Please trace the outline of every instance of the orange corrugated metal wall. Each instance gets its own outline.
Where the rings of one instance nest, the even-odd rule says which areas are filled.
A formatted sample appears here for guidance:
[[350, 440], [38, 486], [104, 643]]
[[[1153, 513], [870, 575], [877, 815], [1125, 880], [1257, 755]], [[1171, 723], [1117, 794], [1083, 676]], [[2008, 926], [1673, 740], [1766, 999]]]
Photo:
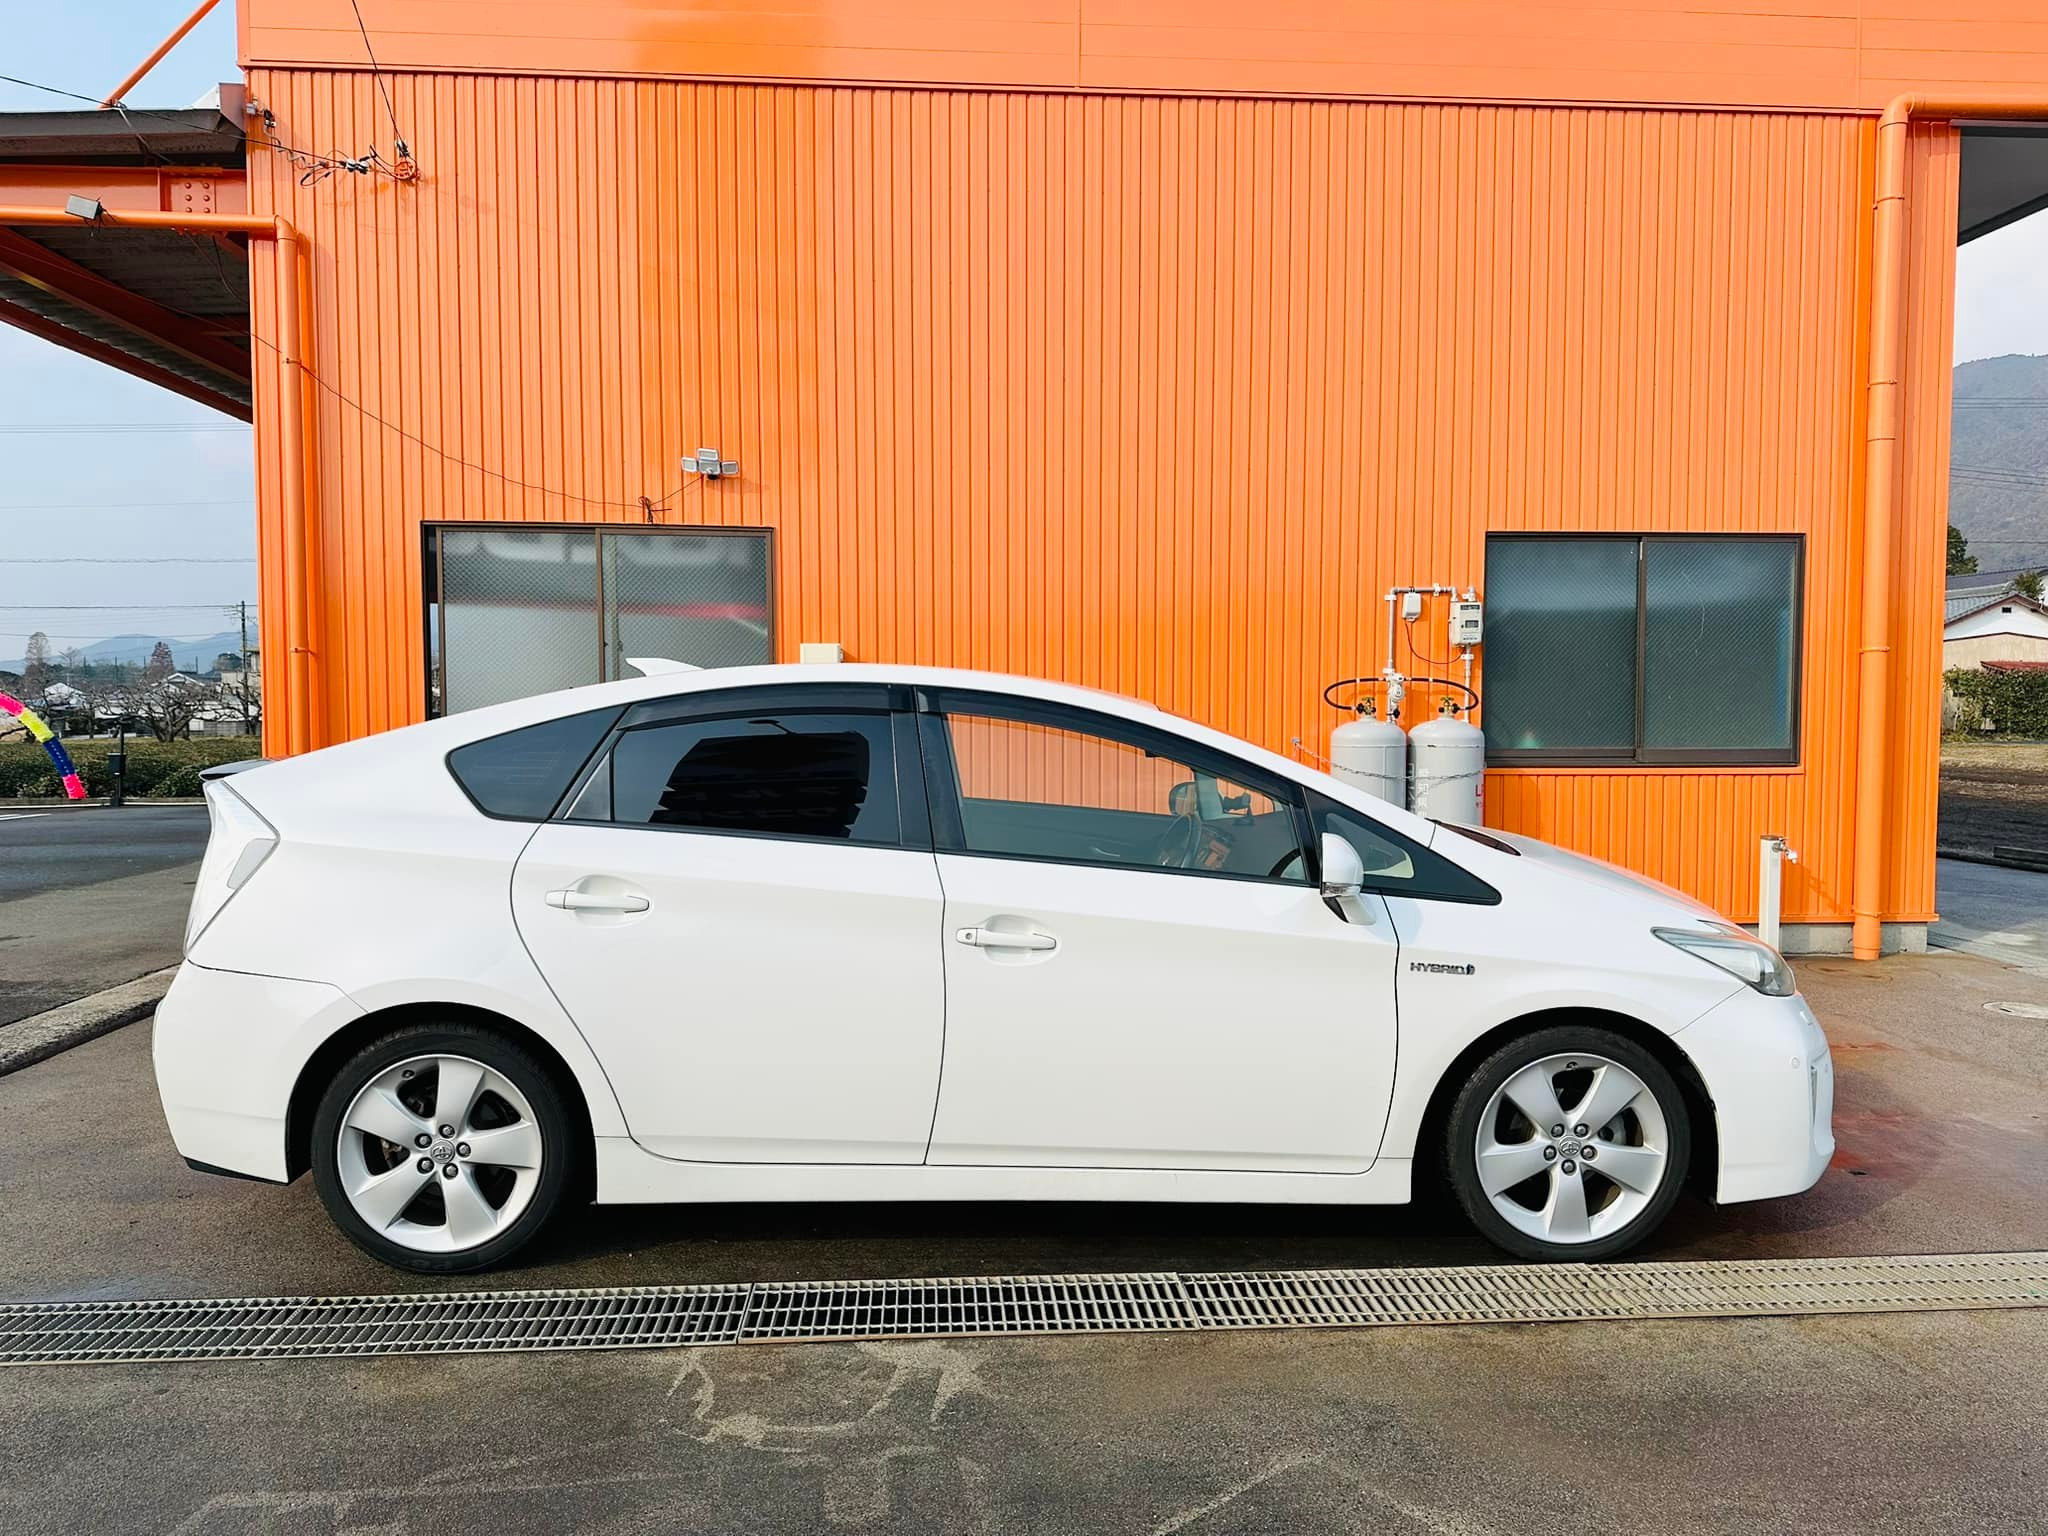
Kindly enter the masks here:
[[[254, 206], [289, 213], [311, 241], [325, 734], [352, 737], [422, 713], [421, 521], [456, 518], [638, 522], [643, 494], [664, 522], [777, 527], [779, 643], [839, 639], [855, 658], [995, 666], [1129, 692], [1277, 748], [1327, 735], [1321, 683], [1380, 664], [1381, 590], [1392, 581], [1481, 582], [1487, 530], [1794, 531], [1808, 535], [1801, 767], [1787, 770], [1525, 770], [1491, 775], [1489, 819], [1623, 861], [1742, 916], [1753, 912], [1755, 837], [1782, 831], [1803, 854], [1785, 892], [1788, 919], [1846, 920], [1871, 121], [1840, 115], [1375, 104], [402, 75], [390, 85], [424, 172], [419, 185], [341, 176], [304, 188], [275, 156], [254, 164]], [[1931, 907], [1936, 548], [1945, 460], [1946, 334], [1956, 161], [1948, 132], [1916, 129], [1916, 249], [1897, 635], [1902, 722], [1890, 914], [1923, 918]], [[386, 132], [369, 76], [256, 70], [250, 84], [295, 143], [359, 145]], [[708, 444], [741, 461], [738, 480], [684, 483], [679, 456]], [[265, 551], [277, 549], [275, 459], [263, 448]], [[282, 613], [274, 560], [266, 559], [266, 607]], [[274, 300], [259, 262], [258, 334]]]

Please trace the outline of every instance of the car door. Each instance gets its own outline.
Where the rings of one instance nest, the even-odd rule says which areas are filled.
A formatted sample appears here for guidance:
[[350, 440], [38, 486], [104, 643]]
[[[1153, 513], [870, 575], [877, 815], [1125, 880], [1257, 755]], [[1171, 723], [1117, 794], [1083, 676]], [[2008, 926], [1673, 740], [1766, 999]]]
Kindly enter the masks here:
[[917, 1163], [925, 1154], [940, 1068], [944, 999], [939, 937], [942, 907], [910, 718], [890, 714], [887, 689], [838, 686], [746, 690], [637, 706], [626, 714], [560, 815], [539, 828], [515, 869], [511, 896], [518, 928], [542, 973], [603, 1064], [636, 1141], [664, 1156], [721, 1162]]
[[946, 1062], [928, 1162], [942, 1164], [1357, 1172], [1371, 1165], [1383, 1131], [1395, 1058], [1394, 968], [1398, 945], [1380, 897], [1349, 901], [1350, 922], [1320, 896], [1299, 790], [1177, 734], [1090, 711], [996, 695], [949, 692], [927, 695], [919, 718], [945, 904]]

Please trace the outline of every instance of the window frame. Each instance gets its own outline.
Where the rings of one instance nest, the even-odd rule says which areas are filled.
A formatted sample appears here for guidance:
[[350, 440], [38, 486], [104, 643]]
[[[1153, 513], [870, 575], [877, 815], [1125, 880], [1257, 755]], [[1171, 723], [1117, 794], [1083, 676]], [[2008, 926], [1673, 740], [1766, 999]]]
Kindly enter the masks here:
[[[791, 682], [711, 689], [641, 701], [625, 707], [557, 804], [550, 820], [572, 826], [633, 832], [716, 837], [858, 849], [930, 851], [933, 845], [921, 759], [909, 710], [909, 690], [896, 684]], [[629, 733], [678, 725], [710, 724], [719, 720], [791, 715], [869, 715], [885, 721], [897, 815], [897, 837], [891, 842], [809, 835], [572, 817], [570, 813], [594, 774], [605, 768], [617, 743]]]
[[[1145, 875], [1183, 876], [1284, 887], [1313, 893], [1320, 889], [1319, 859], [1308, 812], [1307, 787], [1176, 733], [1122, 717], [1056, 701], [966, 689], [916, 689], [916, 724], [921, 751], [933, 849], [935, 853]], [[945, 719], [950, 713], [1068, 731], [1096, 737], [1166, 757], [1193, 770], [1214, 773], [1267, 798], [1287, 811], [1303, 858], [1304, 876], [1300, 881], [1231, 871], [1138, 865], [1120, 861], [978, 849], [965, 845], [959, 776]]]
[[[778, 656], [777, 602], [778, 552], [775, 529], [770, 526], [711, 526], [684, 524], [641, 524], [586, 521], [494, 521], [439, 519], [420, 523], [421, 555], [422, 719], [453, 718], [445, 708], [447, 657], [445, 635], [447, 610], [443, 561], [438, 540], [442, 533], [480, 530], [579, 533], [591, 535], [595, 563], [594, 612], [597, 653], [597, 683], [622, 680], [605, 676], [609, 643], [605, 627], [604, 541], [607, 536], [739, 537], [756, 539], [763, 544], [768, 634], [766, 640], [770, 660]], [[437, 703], [434, 685], [437, 662], [442, 672], [442, 696]]]
[[[1628, 768], [1659, 767], [1798, 767], [1803, 762], [1804, 700], [1803, 696], [1806, 605], [1806, 536], [1802, 533], [1653, 533], [1522, 531], [1489, 531], [1485, 541], [1488, 553], [1497, 542], [1581, 542], [1632, 543], [1636, 549], [1633, 747], [1626, 752], [1607, 747], [1503, 748], [1487, 742], [1487, 767]], [[1789, 663], [1790, 740], [1785, 748], [1658, 748], [1645, 746], [1648, 547], [1652, 544], [1722, 544], [1737, 543], [1782, 543], [1792, 547], [1792, 642]], [[1482, 669], [1482, 727], [1485, 677]]]

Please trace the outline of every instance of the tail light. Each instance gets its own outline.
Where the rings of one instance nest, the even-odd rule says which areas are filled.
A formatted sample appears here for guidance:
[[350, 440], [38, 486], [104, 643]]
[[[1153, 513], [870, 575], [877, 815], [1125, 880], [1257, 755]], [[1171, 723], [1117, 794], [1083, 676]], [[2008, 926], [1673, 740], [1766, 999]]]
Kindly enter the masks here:
[[278, 843], [277, 831], [222, 779], [205, 783], [204, 792], [210, 816], [210, 834], [195, 885], [185, 936], [187, 953], [232, 896], [251, 879]]

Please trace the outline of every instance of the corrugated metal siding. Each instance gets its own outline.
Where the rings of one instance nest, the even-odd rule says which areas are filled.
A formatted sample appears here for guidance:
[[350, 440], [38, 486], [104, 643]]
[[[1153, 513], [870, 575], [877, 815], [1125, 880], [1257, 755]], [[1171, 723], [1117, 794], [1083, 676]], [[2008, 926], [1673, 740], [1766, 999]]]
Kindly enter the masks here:
[[1899, 90], [2004, 90], [2048, 88], [2048, 20], [2034, 0], [1605, 0], [1576, 5], [1535, 0], [1155, 0], [779, 0], [772, 5], [692, 0], [240, 0], [244, 64], [360, 68], [367, 63], [356, 3], [386, 69], [950, 85], [1075, 90], [1880, 109]]
[[[312, 238], [328, 732], [352, 736], [421, 714], [420, 521], [459, 518], [639, 521], [643, 494], [663, 521], [778, 528], [777, 636], [787, 657], [801, 640], [842, 640], [855, 658], [987, 665], [1128, 692], [1282, 750], [1296, 735], [1319, 747], [1334, 719], [1316, 697], [1326, 679], [1376, 668], [1387, 583], [1481, 580], [1487, 530], [1798, 531], [1808, 536], [1802, 768], [1771, 771], [1519, 771], [1491, 776], [1490, 819], [1631, 864], [1737, 914], [1754, 908], [1754, 838], [1782, 831], [1803, 853], [1785, 902], [1790, 918], [1846, 919], [1870, 124], [1855, 118], [396, 76], [396, 110], [426, 173], [417, 187], [348, 177], [300, 188], [273, 158], [253, 168], [255, 206], [288, 212]], [[366, 76], [257, 72], [251, 86], [299, 144], [354, 145], [389, 136]], [[1912, 584], [1899, 603], [1901, 687], [1938, 665], [1936, 606], [1915, 596], [1932, 572], [1940, 445], [1914, 438], [1904, 502], [1928, 527], [1900, 544]], [[1955, 157], [1929, 149], [1918, 164], [1916, 228], [1929, 253], [1949, 248]], [[1946, 401], [1945, 302], [1916, 316], [1907, 400]], [[1932, 822], [1901, 826], [1898, 911], [1926, 911]], [[1932, 746], [1915, 734], [1895, 783], [1902, 814], [1931, 813]], [[678, 457], [705, 444], [741, 461], [736, 482], [683, 482]], [[265, 459], [265, 550], [275, 548], [275, 465]], [[1923, 302], [1944, 292], [1931, 254], [1919, 270]]]

